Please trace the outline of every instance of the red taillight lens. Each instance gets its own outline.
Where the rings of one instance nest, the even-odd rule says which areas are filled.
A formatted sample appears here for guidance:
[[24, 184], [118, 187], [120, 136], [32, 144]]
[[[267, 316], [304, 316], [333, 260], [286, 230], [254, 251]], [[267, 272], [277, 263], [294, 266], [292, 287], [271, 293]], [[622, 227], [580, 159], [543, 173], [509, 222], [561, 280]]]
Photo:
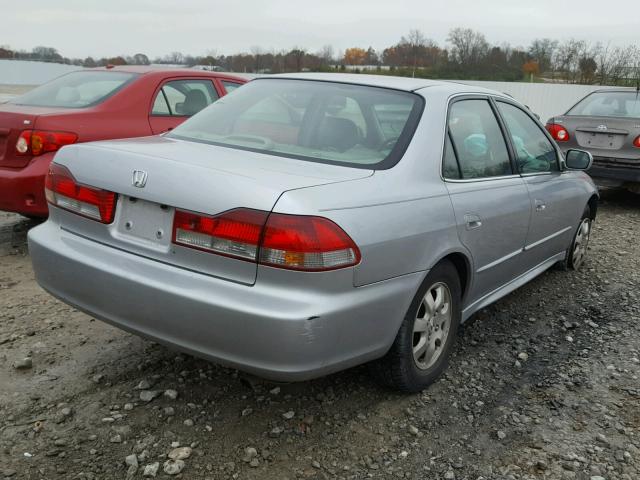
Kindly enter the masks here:
[[562, 142], [569, 141], [570, 137], [567, 130], [562, 125], [554, 124], [546, 124], [546, 128], [552, 136], [556, 141]]
[[108, 224], [114, 220], [116, 197], [115, 193], [78, 184], [68, 169], [64, 166], [52, 163], [45, 181], [45, 194], [48, 202], [59, 207], [98, 221]]
[[640, 136], [639, 136], [637, 137], [636, 137], [633, 143], [633, 146], [637, 148], [640, 148]]
[[335, 223], [325, 218], [320, 217], [287, 215], [247, 209], [235, 209], [213, 217], [177, 210], [174, 218], [173, 239], [174, 243], [201, 250], [281, 268], [310, 271], [321, 271], [347, 267], [357, 264], [360, 260], [360, 252], [351, 238]]
[[255, 261], [257, 257], [257, 252], [261, 234], [268, 212], [246, 209], [235, 209], [214, 217], [205, 216], [183, 211], [177, 210], [174, 217], [173, 238], [174, 243], [198, 249], [251, 261]]
[[79, 137], [76, 134], [67, 132], [43, 131], [39, 130], [25, 130], [20, 135], [16, 144], [16, 151], [18, 155], [27, 155], [38, 156], [48, 152], [53, 152], [58, 150], [63, 146], [75, 143]]
[[260, 250], [260, 263], [278, 267], [298, 270], [317, 271], [328, 270], [355, 265], [360, 261], [360, 254], [359, 250], [351, 238], [336, 224], [330, 220], [322, 217], [287, 215], [274, 213], [269, 216]]

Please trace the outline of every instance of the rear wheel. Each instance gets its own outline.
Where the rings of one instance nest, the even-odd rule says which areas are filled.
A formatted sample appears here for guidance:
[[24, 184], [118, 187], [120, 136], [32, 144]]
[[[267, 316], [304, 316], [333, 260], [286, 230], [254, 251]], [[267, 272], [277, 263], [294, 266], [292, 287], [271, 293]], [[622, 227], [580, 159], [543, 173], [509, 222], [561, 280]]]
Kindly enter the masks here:
[[582, 266], [586, 257], [591, 231], [592, 221], [589, 207], [586, 207], [575, 235], [571, 246], [569, 249], [567, 259], [567, 266], [572, 269], [577, 270]]
[[455, 339], [461, 316], [461, 288], [457, 270], [451, 262], [444, 260], [430, 271], [414, 299], [405, 317], [392, 346], [387, 355], [374, 364], [375, 372], [387, 385], [400, 390], [410, 392], [420, 391], [435, 381], [446, 367]]

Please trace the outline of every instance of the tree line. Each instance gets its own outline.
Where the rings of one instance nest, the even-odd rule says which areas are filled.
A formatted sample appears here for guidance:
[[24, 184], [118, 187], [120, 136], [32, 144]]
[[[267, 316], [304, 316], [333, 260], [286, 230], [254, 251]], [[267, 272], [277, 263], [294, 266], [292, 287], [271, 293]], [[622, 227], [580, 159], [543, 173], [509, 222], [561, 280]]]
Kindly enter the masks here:
[[528, 47], [514, 47], [506, 43], [496, 45], [489, 42], [483, 33], [467, 28], [455, 28], [450, 31], [445, 45], [441, 46], [418, 30], [412, 30], [395, 44], [378, 51], [371, 47], [352, 47], [336, 54], [331, 44], [314, 53], [299, 47], [277, 52], [253, 46], [250, 51], [229, 55], [220, 55], [214, 50], [203, 56], [194, 56], [177, 52], [151, 59], [145, 54], [99, 58], [88, 57], [84, 59], [63, 57], [55, 48], [39, 46], [30, 51], [15, 51], [8, 47], [0, 47], [0, 58], [45, 61], [84, 66], [169, 64], [237, 72], [272, 73], [299, 71], [342, 71], [363, 72], [432, 78], [508, 81], [542, 81], [587, 84], [614, 85], [636, 85], [640, 83], [640, 48], [634, 45], [616, 46], [599, 42], [592, 43], [582, 40], [570, 39], [561, 42], [550, 38], [534, 39]]

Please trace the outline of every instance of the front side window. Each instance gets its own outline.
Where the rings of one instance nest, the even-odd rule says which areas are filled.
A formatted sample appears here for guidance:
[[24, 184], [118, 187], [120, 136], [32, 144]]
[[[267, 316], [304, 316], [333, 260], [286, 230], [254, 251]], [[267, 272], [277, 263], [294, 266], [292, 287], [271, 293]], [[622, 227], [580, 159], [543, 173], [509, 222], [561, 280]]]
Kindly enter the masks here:
[[29, 106], [72, 108], [84, 108], [96, 105], [104, 101], [137, 77], [137, 74], [113, 71], [85, 71], [83, 72], [73, 72], [62, 76], [8, 102], [14, 104]]
[[536, 123], [522, 110], [510, 104], [502, 102], [497, 102], [498, 108], [503, 118], [509, 132], [515, 152], [520, 173], [534, 173], [560, 171], [556, 150], [551, 142]]
[[634, 91], [623, 92], [617, 91], [607, 92], [605, 91], [592, 93], [583, 99], [568, 111], [567, 115], [595, 116], [610, 117], [636, 118], [640, 118], [640, 95]]
[[327, 82], [284, 79], [259, 79], [246, 84], [232, 95], [225, 96], [201, 114], [187, 121], [171, 132], [170, 137], [306, 160], [365, 168], [388, 168], [397, 162], [407, 145], [416, 127], [422, 108], [422, 98], [412, 93], [380, 88]]
[[461, 178], [466, 179], [474, 179], [509, 175], [513, 174], [508, 151], [502, 132], [488, 100], [482, 99], [469, 99], [457, 101], [451, 105], [449, 115], [449, 130], [453, 149], [457, 155]]
[[219, 98], [213, 86], [212, 82], [208, 80], [175, 80], [166, 82], [158, 92], [155, 97], [152, 109], [152, 115], [169, 116], [191, 116], [203, 109]]

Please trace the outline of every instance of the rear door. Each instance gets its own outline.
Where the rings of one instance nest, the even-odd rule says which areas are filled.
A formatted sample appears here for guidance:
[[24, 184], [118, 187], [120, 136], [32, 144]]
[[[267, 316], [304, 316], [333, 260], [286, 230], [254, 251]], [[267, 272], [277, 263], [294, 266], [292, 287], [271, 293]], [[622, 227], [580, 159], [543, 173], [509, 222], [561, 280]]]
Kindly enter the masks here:
[[530, 264], [537, 265], [566, 250], [570, 244], [575, 227], [584, 208], [584, 195], [570, 174], [561, 172], [558, 152], [545, 130], [525, 110], [510, 102], [498, 100], [496, 104], [509, 133], [509, 138], [512, 144], [518, 170], [527, 186], [532, 206], [532, 219], [525, 246], [525, 257]]
[[493, 106], [487, 96], [460, 97], [450, 105], [443, 173], [455, 213], [459, 238], [472, 254], [475, 272], [469, 298], [472, 302], [481, 299], [527, 270], [521, 256], [525, 244], [531, 213], [531, 205], [526, 187], [522, 178], [514, 173], [508, 147], [501, 127], [496, 117]]
[[149, 116], [149, 121], [153, 134], [159, 134], [173, 129], [188, 118], [206, 107], [218, 99], [220, 95], [211, 79], [203, 78], [183, 78], [175, 79], [166, 80], [159, 86], [154, 95]]

